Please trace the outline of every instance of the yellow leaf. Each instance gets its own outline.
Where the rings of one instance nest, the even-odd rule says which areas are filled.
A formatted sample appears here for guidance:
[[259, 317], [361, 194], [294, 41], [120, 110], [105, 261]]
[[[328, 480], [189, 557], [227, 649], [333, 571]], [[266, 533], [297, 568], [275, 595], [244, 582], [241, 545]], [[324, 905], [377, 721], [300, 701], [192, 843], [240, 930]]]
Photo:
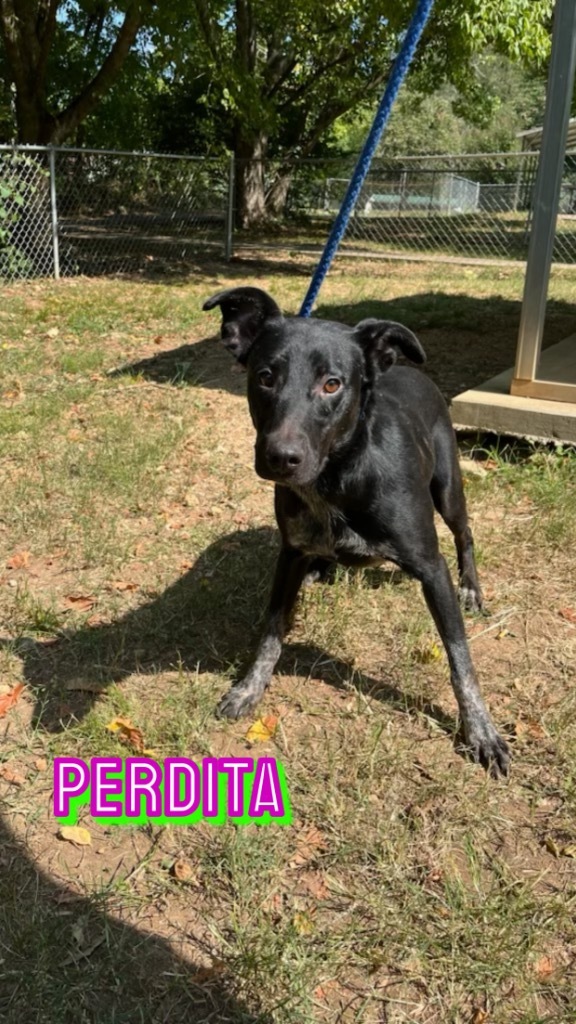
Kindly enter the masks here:
[[274, 716], [269, 715], [256, 721], [249, 729], [245, 736], [246, 740], [251, 743], [260, 742], [266, 742], [273, 738], [278, 725], [278, 719]]
[[438, 644], [434, 641], [433, 641], [417, 650], [416, 655], [416, 660], [423, 664], [435, 662], [442, 657], [442, 651]]
[[106, 729], [112, 732], [117, 732], [123, 727], [127, 720], [124, 720], [119, 718], [115, 718], [106, 725]]
[[86, 828], [78, 826], [62, 826], [59, 831], [59, 835], [62, 839], [73, 843], [79, 846], [87, 846], [91, 845], [91, 837], [90, 832]]
[[144, 739], [142, 731], [131, 723], [130, 719], [119, 717], [115, 717], [105, 728], [114, 733], [118, 733], [120, 741], [135, 749], [139, 753], [143, 753], [144, 749]]
[[293, 919], [293, 925], [296, 931], [300, 935], [306, 935], [311, 934], [314, 930], [314, 924], [309, 915], [303, 912], [297, 912]]

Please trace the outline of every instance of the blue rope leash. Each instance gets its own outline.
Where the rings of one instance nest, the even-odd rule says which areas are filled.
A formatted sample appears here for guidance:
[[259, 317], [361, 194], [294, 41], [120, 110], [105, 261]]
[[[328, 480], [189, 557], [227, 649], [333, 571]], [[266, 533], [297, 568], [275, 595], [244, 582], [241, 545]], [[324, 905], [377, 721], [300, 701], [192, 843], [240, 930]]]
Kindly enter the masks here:
[[370, 167], [371, 162], [390, 115], [392, 107], [409, 67], [433, 6], [435, 0], [419, 0], [417, 7], [399, 53], [394, 63], [386, 89], [354, 171], [338, 214], [335, 220], [321, 257], [313, 276], [299, 314], [302, 317], [308, 317], [345, 232], [351, 215]]

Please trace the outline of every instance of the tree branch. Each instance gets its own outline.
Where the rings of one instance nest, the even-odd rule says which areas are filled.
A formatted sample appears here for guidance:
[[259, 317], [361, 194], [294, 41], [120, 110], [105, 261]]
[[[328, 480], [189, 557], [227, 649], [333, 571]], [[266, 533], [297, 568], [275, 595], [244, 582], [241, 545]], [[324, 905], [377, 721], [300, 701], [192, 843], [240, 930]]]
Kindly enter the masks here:
[[221, 61], [221, 54], [218, 44], [218, 28], [217, 23], [214, 19], [210, 17], [208, 6], [204, 0], [194, 0], [194, 4], [203, 36], [211, 57], [216, 62]]
[[113, 46], [98, 72], [77, 97], [55, 118], [56, 125], [50, 141], [57, 144], [63, 141], [90, 112], [96, 105], [101, 96], [110, 86], [117, 76], [134, 42], [143, 20], [144, 9], [149, 3], [137, 0], [129, 5]]

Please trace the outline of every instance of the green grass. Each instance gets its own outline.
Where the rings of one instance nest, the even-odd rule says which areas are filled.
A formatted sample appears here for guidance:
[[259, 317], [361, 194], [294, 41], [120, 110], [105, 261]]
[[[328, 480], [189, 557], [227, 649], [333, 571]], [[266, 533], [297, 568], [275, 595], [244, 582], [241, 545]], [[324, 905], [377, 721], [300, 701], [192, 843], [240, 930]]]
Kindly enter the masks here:
[[[6, 287], [0, 316], [3, 345], [0, 372], [0, 623], [0, 688], [24, 681], [26, 692], [0, 723], [0, 842], [0, 1017], [9, 1024], [132, 1024], [233, 1022], [237, 1024], [547, 1024], [574, 1021], [576, 925], [576, 704], [575, 700], [576, 454], [568, 448], [474, 438], [463, 447], [486, 472], [464, 474], [488, 614], [467, 620], [471, 647], [488, 704], [514, 749], [513, 773], [508, 782], [495, 782], [459, 755], [447, 663], [418, 586], [395, 570], [337, 571], [333, 582], [306, 588], [262, 713], [280, 719], [274, 741], [250, 748], [245, 737], [250, 722], [224, 723], [213, 717], [218, 698], [246, 666], [258, 640], [277, 548], [270, 489], [252, 470], [253, 433], [243, 393], [245, 382], [213, 339], [218, 319], [200, 313], [204, 297], [233, 281], [260, 284], [295, 312], [305, 287], [305, 275], [257, 263], [176, 282], [69, 281]], [[59, 840], [50, 805], [53, 757], [124, 756], [130, 752], [106, 726], [117, 715], [131, 720], [157, 756], [279, 756], [285, 768], [295, 818], [292, 827], [105, 829], [86, 814], [93, 845], [82, 849]], [[419, 331], [429, 356], [428, 371], [448, 395], [511, 364], [523, 278], [517, 269], [432, 267], [338, 262], [323, 289], [321, 314], [351, 322], [372, 315], [404, 320]], [[564, 270], [553, 277], [548, 342], [571, 331], [576, 274]], [[178, 857], [190, 866], [189, 881], [177, 881], [172, 868]], [[454, 544], [443, 527], [440, 542], [455, 572]]]

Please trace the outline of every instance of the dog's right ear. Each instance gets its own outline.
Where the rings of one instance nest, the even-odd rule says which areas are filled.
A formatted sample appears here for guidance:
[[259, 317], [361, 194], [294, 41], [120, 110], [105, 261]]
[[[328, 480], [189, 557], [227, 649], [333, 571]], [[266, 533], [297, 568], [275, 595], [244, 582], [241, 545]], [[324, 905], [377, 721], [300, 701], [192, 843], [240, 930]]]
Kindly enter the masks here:
[[206, 311], [219, 306], [222, 313], [221, 336], [224, 345], [240, 363], [245, 364], [251, 347], [266, 320], [281, 317], [281, 312], [275, 301], [263, 290], [253, 287], [240, 287], [219, 292], [205, 302], [202, 308]]

